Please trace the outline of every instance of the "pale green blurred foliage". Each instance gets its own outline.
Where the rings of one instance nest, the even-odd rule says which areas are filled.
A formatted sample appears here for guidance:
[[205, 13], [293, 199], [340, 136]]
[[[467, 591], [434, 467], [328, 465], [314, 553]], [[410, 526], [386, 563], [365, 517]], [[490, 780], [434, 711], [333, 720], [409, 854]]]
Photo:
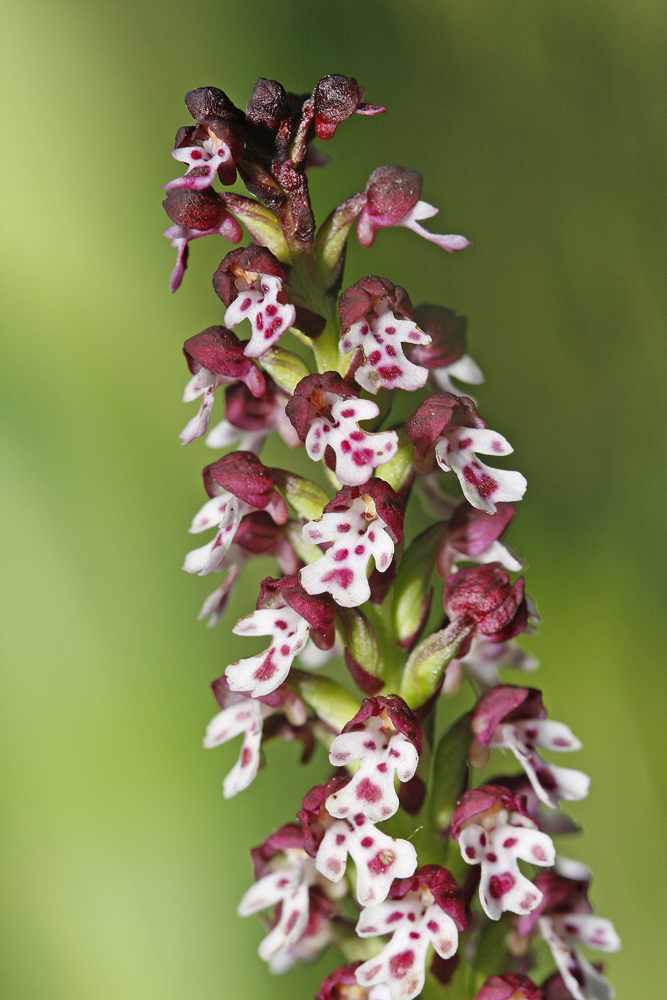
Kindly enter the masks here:
[[625, 949], [606, 964], [620, 998], [664, 996], [665, 796], [664, 574], [665, 338], [665, 6], [657, 1], [437, 0], [369, 2], [149, 3], [144, 0], [103, 5], [27, 1], [4, 12], [3, 299], [3, 555], [4, 927], [3, 995], [10, 1000], [202, 1000], [219, 997], [309, 997], [336, 956], [274, 980], [255, 956], [261, 926], [235, 917], [235, 906], [251, 878], [247, 849], [293, 815], [302, 794], [325, 773], [323, 756], [298, 770], [296, 746], [268, 745], [268, 768], [245, 794], [224, 804], [218, 787], [238, 747], [201, 752], [200, 735], [216, 707], [206, 685], [245, 650], [228, 626], [249, 608], [268, 561], [251, 574], [224, 624], [211, 633], [194, 620], [202, 599], [215, 586], [180, 573], [190, 519], [204, 498], [198, 472], [214, 455], [199, 442], [179, 450], [177, 434], [191, 412], [179, 400], [186, 377], [181, 341], [222, 317], [209, 277], [229, 246], [219, 239], [196, 242], [182, 290], [172, 299], [167, 288], [173, 253], [164, 239], [159, 186], [181, 170], [168, 156], [174, 131], [188, 120], [182, 96], [192, 86], [219, 85], [242, 107], [260, 74], [305, 91], [329, 71], [355, 75], [388, 115], [346, 122], [327, 149], [335, 163], [311, 179], [318, 216], [362, 187], [375, 165], [396, 162], [424, 172], [424, 197], [442, 209], [431, 228], [472, 238], [468, 251], [451, 257], [404, 231], [381, 232], [371, 252], [351, 241], [347, 280], [377, 272], [407, 287], [414, 301], [436, 300], [470, 316], [470, 350], [488, 377], [479, 395], [482, 412], [512, 443], [529, 484], [511, 539], [529, 561], [528, 586], [545, 617], [541, 635], [525, 642], [543, 661], [537, 682], [554, 717], [568, 722], [586, 746], [574, 765], [592, 773], [591, 798], [573, 809], [586, 834], [561, 848], [594, 866], [596, 911], [615, 921]]

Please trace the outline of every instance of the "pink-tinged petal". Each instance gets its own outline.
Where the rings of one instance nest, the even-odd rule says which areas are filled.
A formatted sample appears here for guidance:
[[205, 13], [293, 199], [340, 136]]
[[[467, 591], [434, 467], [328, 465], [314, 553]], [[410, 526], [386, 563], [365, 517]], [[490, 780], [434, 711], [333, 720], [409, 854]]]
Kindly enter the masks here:
[[236, 497], [226, 491], [206, 502], [194, 518], [189, 529], [190, 533], [199, 533], [215, 526], [224, 527], [233, 521], [238, 521], [240, 504]]
[[202, 436], [207, 432], [209, 425], [211, 412], [214, 401], [215, 388], [215, 384], [207, 387], [204, 391], [202, 403], [198, 414], [189, 421], [179, 435], [183, 446], [190, 443], [195, 439]]
[[203, 576], [217, 570], [224, 560], [231, 545], [238, 525], [238, 520], [233, 521], [220, 530], [212, 541], [206, 545], [187, 553], [182, 569], [186, 572]]
[[339, 350], [345, 354], [361, 346], [364, 353], [364, 362], [355, 372], [355, 379], [360, 386], [375, 395], [381, 387], [414, 391], [424, 387], [428, 378], [428, 370], [411, 362], [405, 356], [400, 343], [419, 344], [427, 345], [431, 340], [412, 320], [401, 318], [391, 308], [387, 299], [382, 299], [374, 305], [372, 313], [365, 315], [349, 327], [340, 341]]
[[557, 915], [553, 918], [555, 927], [562, 935], [575, 939], [589, 948], [607, 952], [617, 952], [621, 946], [620, 940], [611, 921], [607, 919], [598, 917], [593, 914], [581, 913], [569, 913], [562, 915]]
[[264, 961], [268, 961], [288, 949], [296, 943], [302, 935], [308, 922], [309, 906], [309, 894], [307, 885], [301, 885], [282, 900], [282, 907], [279, 921], [270, 933], [261, 943], [258, 950], [258, 954]]
[[548, 917], [541, 917], [538, 924], [541, 935], [547, 941], [564, 983], [574, 1000], [613, 1000], [615, 993], [608, 981], [599, 973], [592, 966], [572, 945], [569, 940], [561, 936], [555, 926], [555, 921]]
[[295, 323], [296, 311], [292, 304], [279, 301], [282, 291], [283, 279], [277, 275], [267, 274], [259, 274], [255, 282], [244, 291], [240, 292], [228, 308], [225, 317], [225, 326], [234, 327], [247, 318], [251, 322], [252, 332], [251, 340], [246, 346], [244, 352], [247, 357], [260, 357]]
[[286, 679], [294, 658], [305, 645], [310, 629], [309, 623], [289, 607], [278, 609], [260, 609], [238, 621], [232, 632], [242, 635], [273, 636], [268, 649], [258, 655], [242, 659], [228, 666], [225, 673], [231, 691], [248, 692], [255, 698], [264, 696], [275, 690]]
[[558, 767], [547, 762], [538, 754], [527, 740], [534, 727], [524, 723], [519, 732], [519, 727], [510, 723], [500, 726], [490, 745], [497, 747], [507, 747], [521, 764], [538, 798], [552, 809], [558, 809], [558, 800], [569, 801], [579, 801], [588, 795], [590, 779], [586, 774], [577, 770]]
[[373, 906], [364, 908], [361, 913], [355, 929], [356, 934], [361, 937], [373, 937], [393, 933], [402, 922], [407, 921], [413, 925], [423, 915], [424, 907], [417, 894], [410, 894], [406, 898], [399, 900], [390, 899]]
[[256, 776], [259, 767], [263, 720], [262, 705], [247, 698], [240, 702], [225, 709], [214, 717], [208, 725], [204, 742], [204, 748], [212, 748], [222, 744], [243, 733], [244, 737], [238, 761], [223, 781], [223, 793], [225, 798], [232, 797], [249, 786]]
[[403, 226], [409, 228], [419, 235], [449, 252], [465, 249], [470, 243], [465, 237], [458, 235], [445, 235], [433, 234], [420, 225], [420, 221], [435, 216], [439, 210], [426, 202], [418, 201], [395, 225]]
[[575, 736], [566, 724], [550, 719], [532, 719], [524, 721], [516, 721], [514, 725], [518, 735], [536, 745], [550, 750], [568, 752], [582, 749], [581, 741]]

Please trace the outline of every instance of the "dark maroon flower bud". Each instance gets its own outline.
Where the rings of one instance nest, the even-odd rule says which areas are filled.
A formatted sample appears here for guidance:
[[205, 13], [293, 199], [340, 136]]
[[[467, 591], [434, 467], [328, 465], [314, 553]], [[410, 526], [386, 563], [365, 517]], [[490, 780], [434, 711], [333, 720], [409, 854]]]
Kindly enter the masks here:
[[427, 792], [427, 787], [424, 781], [416, 774], [406, 782], [399, 782], [397, 790], [399, 801], [401, 806], [408, 815], [415, 816], [419, 814], [423, 805]]
[[168, 216], [175, 224], [187, 229], [202, 231], [213, 229], [219, 224], [226, 212], [222, 196], [209, 187], [199, 191], [177, 188], [170, 190], [162, 204]]
[[493, 976], [489, 978], [479, 992], [475, 995], [475, 1000], [544, 1000], [544, 995], [541, 989], [525, 975], [507, 973], [501, 976]]
[[435, 864], [419, 867], [412, 877], [394, 880], [388, 897], [392, 899], [401, 899], [411, 891], [415, 891], [423, 887], [428, 888], [433, 896], [436, 904], [452, 918], [461, 932], [465, 931], [466, 925], [465, 909], [461, 890], [458, 883], [454, 877], [447, 869]]
[[187, 340], [184, 345], [183, 350], [190, 372], [196, 376], [203, 368], [213, 374], [244, 382], [250, 389], [253, 396], [261, 397], [266, 390], [266, 379], [253, 360], [243, 354], [243, 345], [232, 331], [220, 326], [214, 326]]
[[422, 304], [414, 308], [414, 318], [421, 329], [431, 337], [431, 343], [427, 345], [420, 345], [410, 348], [409, 354], [411, 361], [429, 369], [435, 369], [447, 366], [460, 359], [466, 352], [466, 340], [467, 318], [456, 314], [453, 310], [433, 304]]
[[519, 578], [512, 587], [508, 572], [497, 562], [465, 568], [452, 575], [446, 583], [444, 597], [444, 609], [450, 619], [461, 622], [473, 621], [476, 631], [492, 642], [503, 642], [514, 637], [523, 631], [527, 623], [528, 611], [524, 590], [524, 578]]
[[460, 961], [460, 955], [458, 952], [449, 959], [443, 959], [435, 951], [430, 969], [432, 975], [443, 985], [448, 985], [451, 981]]
[[377, 114], [383, 112], [384, 108], [363, 103], [363, 88], [360, 88], [354, 78], [333, 74], [320, 80], [313, 91], [314, 111], [314, 125], [316, 136], [324, 141], [332, 138], [338, 125], [349, 118], [355, 112], [363, 114]]
[[370, 497], [375, 505], [377, 515], [384, 521], [397, 544], [402, 540], [405, 511], [405, 505], [399, 496], [388, 483], [378, 478], [374, 478], [360, 486], [344, 486], [336, 495], [323, 509], [323, 513], [344, 511], [348, 509], [353, 500], [365, 495]]
[[324, 980], [320, 989], [315, 996], [315, 1000], [361, 1000], [367, 991], [358, 985], [355, 976], [355, 971], [362, 962], [356, 961], [335, 970]]
[[253, 555], [268, 554], [275, 548], [283, 536], [284, 530], [281, 526], [276, 524], [265, 510], [258, 510], [246, 515], [241, 521], [233, 539], [234, 543]]
[[348, 289], [343, 292], [339, 301], [338, 309], [341, 320], [341, 327], [343, 335], [355, 323], [371, 314], [379, 299], [386, 299], [389, 307], [396, 317], [413, 319], [412, 304], [409, 296], [406, 290], [400, 286], [395, 285], [387, 279], [376, 275], [370, 275], [361, 279]]
[[324, 803], [329, 796], [339, 791], [351, 780], [350, 775], [335, 776], [323, 785], [315, 786], [304, 796], [301, 809], [298, 813], [298, 818], [302, 825], [305, 833], [303, 847], [310, 856], [315, 857], [326, 830], [325, 824], [330, 823], [330, 817]]
[[357, 231], [362, 246], [371, 246], [379, 229], [397, 224], [417, 203], [421, 195], [423, 177], [417, 171], [389, 165], [378, 168], [372, 173], [366, 186], [366, 204], [360, 216]]
[[[257, 281], [258, 276], [262, 274], [275, 276], [284, 281], [286, 276], [280, 263], [269, 249], [254, 244], [248, 247], [237, 248], [226, 255], [221, 262], [213, 276], [212, 282], [214, 290], [223, 303], [229, 307], [239, 294]], [[286, 295], [284, 301], [289, 301]]]
[[394, 727], [411, 741], [420, 755], [422, 747], [422, 728], [419, 718], [398, 695], [365, 698], [355, 716], [344, 726], [342, 733], [361, 731], [365, 728], [364, 724], [369, 718], [382, 715], [385, 711]]
[[214, 87], [204, 87], [189, 91], [185, 96], [185, 103], [192, 117], [199, 122], [208, 116], [212, 116], [231, 121], [242, 119], [242, 114], [231, 101], [224, 92]]
[[[210, 497], [215, 497], [222, 491], [227, 491], [259, 510], [275, 506], [278, 495], [274, 485], [270, 470], [251, 452], [237, 451], [224, 456], [204, 469], [202, 474], [206, 490]], [[274, 519], [283, 524], [287, 519], [287, 509], [285, 505], [283, 519], [278, 514]]]
[[246, 108], [246, 116], [248, 120], [272, 133], [276, 132], [283, 121], [287, 119], [291, 122], [292, 116], [288, 97], [282, 85], [276, 81], [260, 77], [253, 88], [253, 94]]
[[506, 787], [499, 785], [485, 785], [465, 792], [459, 801], [452, 817], [450, 832], [453, 839], [458, 841], [460, 831], [463, 824], [468, 820], [478, 815], [503, 808], [511, 812], [517, 812], [533, 824], [534, 822], [528, 814], [523, 800], [514, 796]]

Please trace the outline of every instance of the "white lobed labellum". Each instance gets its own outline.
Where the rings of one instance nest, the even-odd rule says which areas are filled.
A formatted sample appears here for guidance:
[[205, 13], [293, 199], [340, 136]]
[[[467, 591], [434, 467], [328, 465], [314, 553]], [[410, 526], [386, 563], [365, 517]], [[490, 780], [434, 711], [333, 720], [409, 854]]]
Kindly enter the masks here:
[[[202, 190], [210, 186], [214, 181], [219, 167], [231, 159], [231, 152], [227, 144], [216, 137], [215, 140], [209, 139], [203, 144], [203, 148], [199, 146], [177, 148], [173, 150], [171, 154], [174, 159], [188, 165], [188, 170], [184, 176], [176, 179], [163, 186], [165, 190], [184, 188], [190, 190]], [[191, 172], [196, 168], [205, 168], [206, 172], [192, 176]]]
[[481, 874], [479, 894], [482, 907], [490, 919], [497, 921], [505, 910], [522, 915], [532, 912], [540, 902], [543, 894], [519, 870], [517, 858], [539, 866], [553, 866], [555, 858], [555, 848], [549, 836], [537, 830], [521, 826], [508, 825], [502, 818], [507, 816], [506, 811], [502, 810], [496, 816], [496, 827], [489, 831], [473, 822], [461, 831], [459, 841], [462, 856], [468, 864], [481, 864]]
[[581, 743], [565, 724], [550, 719], [528, 719], [500, 725], [494, 733], [489, 745], [493, 749], [509, 749], [521, 764], [538, 798], [546, 805], [553, 809], [558, 809], [558, 800], [579, 801], [588, 795], [590, 779], [585, 773], [577, 770], [558, 767], [545, 761], [535, 750], [536, 745], [552, 750], [565, 751], [575, 751], [581, 749]]
[[412, 1000], [422, 991], [425, 980], [425, 965], [429, 944], [444, 960], [454, 955], [458, 946], [458, 931], [454, 920], [438, 906], [434, 904], [430, 891], [426, 895], [426, 901], [430, 897], [431, 906], [426, 902], [421, 891], [409, 892], [402, 900], [388, 900], [380, 904], [363, 910], [356, 927], [357, 934], [361, 937], [394, 934], [378, 955], [362, 964], [356, 971], [357, 982], [362, 986], [367, 987], [383, 983], [387, 986], [391, 1000]]
[[237, 381], [235, 378], [222, 375], [214, 375], [206, 369], [202, 368], [186, 385], [183, 395], [183, 402], [191, 402], [203, 395], [199, 412], [189, 421], [179, 435], [183, 445], [190, 443], [196, 438], [204, 435], [208, 431], [211, 413], [214, 401], [216, 388]]
[[332, 393], [325, 393], [324, 397], [331, 410], [333, 424], [324, 416], [316, 416], [311, 423], [305, 442], [307, 454], [313, 461], [323, 458], [327, 445], [332, 448], [336, 457], [335, 475], [343, 485], [362, 485], [370, 479], [378, 466], [387, 463], [395, 456], [398, 446], [398, 436], [396, 432], [369, 433], [360, 429], [358, 421], [376, 418], [380, 411], [378, 405], [370, 400], [354, 399], [344, 400]]
[[[539, 932], [548, 944], [565, 985], [575, 1000], [613, 1000], [615, 993], [611, 985], [584, 957], [572, 944], [572, 938], [576, 937], [588, 945], [590, 940], [563, 931], [563, 924], [568, 924], [575, 914], [559, 918], [541, 917], [538, 922]], [[616, 951], [621, 945], [611, 922], [590, 916], [597, 925], [607, 925], [597, 929], [601, 931], [600, 939], [606, 943], [594, 943], [589, 946], [606, 951]], [[580, 919], [587, 915], [575, 915]]]
[[272, 636], [270, 647], [258, 655], [242, 659], [228, 666], [225, 673], [231, 691], [250, 692], [252, 697], [262, 697], [272, 692], [286, 679], [294, 658], [305, 645], [310, 629], [309, 623], [290, 607], [278, 609], [260, 609], [239, 620], [232, 631], [236, 634], [243, 635]]
[[423, 201], [418, 201], [395, 225], [409, 228], [420, 236], [448, 251], [453, 252], [464, 249], [469, 245], [469, 241], [461, 235], [447, 235], [433, 234], [418, 223], [423, 220], [430, 218], [438, 214], [439, 210], [435, 207]]
[[302, 935], [308, 923], [309, 909], [309, 887], [318, 879], [313, 861], [304, 851], [288, 850], [284, 866], [258, 880], [244, 895], [238, 907], [238, 915], [247, 916], [281, 903], [282, 907], [279, 921], [259, 946], [259, 956], [266, 961], [270, 961], [293, 947]]
[[271, 714], [273, 710], [252, 699], [242, 699], [237, 703], [225, 708], [212, 719], [207, 728], [203, 744], [205, 748], [217, 747], [243, 733], [243, 741], [238, 761], [223, 781], [223, 793], [225, 798], [231, 798], [249, 786], [256, 776], [260, 761], [260, 750], [264, 717]]
[[450, 380], [454, 378], [467, 384], [478, 385], [484, 383], [484, 376], [479, 367], [469, 355], [464, 354], [456, 361], [443, 367], [431, 370], [430, 376], [440, 391], [450, 393], [457, 396], [461, 396], [461, 390]]
[[327, 830], [318, 850], [316, 861], [317, 870], [333, 882], [337, 882], [343, 877], [348, 854], [352, 857], [357, 869], [357, 899], [362, 906], [370, 906], [385, 901], [393, 879], [412, 876], [417, 866], [416, 848], [406, 840], [394, 839], [380, 831], [361, 812], [349, 820], [337, 820]]
[[241, 291], [226, 311], [224, 321], [226, 327], [233, 328], [247, 318], [251, 321], [252, 333], [251, 339], [244, 349], [244, 354], [248, 357], [261, 357], [294, 323], [296, 315], [295, 307], [290, 303], [284, 304], [278, 301], [278, 296], [282, 289], [283, 281], [279, 276], [261, 274], [247, 290]]
[[423, 387], [426, 383], [429, 373], [427, 369], [408, 360], [404, 355], [401, 343], [428, 345], [432, 339], [421, 330], [414, 321], [397, 318], [388, 306], [386, 299], [381, 299], [376, 306], [376, 311], [369, 320], [366, 316], [351, 325], [339, 343], [340, 352], [347, 353], [361, 346], [364, 353], [364, 364], [355, 371], [355, 378], [358, 384], [375, 395], [381, 387], [414, 391]]
[[193, 533], [199, 533], [217, 525], [219, 530], [213, 540], [206, 545], [189, 552], [186, 556], [183, 568], [186, 572], [207, 575], [220, 567], [228, 552], [242, 517], [254, 508], [225, 491], [207, 502], [196, 515], [189, 530]]
[[435, 453], [438, 464], [445, 471], [454, 471], [459, 479], [464, 495], [473, 506], [488, 513], [496, 513], [496, 503], [517, 501], [523, 497], [527, 484], [524, 476], [517, 471], [499, 470], [485, 465], [477, 459], [476, 452], [501, 456], [511, 454], [513, 449], [503, 436], [492, 430], [479, 428], [454, 427], [445, 431], [445, 435], [436, 442]]
[[329, 814], [340, 819], [361, 812], [373, 822], [379, 822], [392, 816], [398, 811], [399, 801], [394, 786], [395, 775], [404, 783], [414, 776], [418, 762], [418, 755], [415, 747], [402, 733], [396, 732], [390, 736], [386, 731], [381, 717], [373, 717], [366, 722], [363, 731], [343, 733], [333, 741], [329, 756], [331, 764], [335, 766], [344, 766], [355, 760], [360, 760], [360, 764], [351, 781], [339, 791], [329, 796], [325, 804]]
[[388, 569], [394, 555], [394, 544], [386, 524], [377, 514], [369, 521], [366, 516], [367, 507], [365, 499], [361, 497], [354, 500], [348, 509], [342, 512], [327, 512], [318, 520], [308, 522], [302, 529], [303, 540], [315, 544], [333, 542], [332, 546], [319, 558], [301, 570], [300, 577], [302, 586], [310, 594], [330, 593], [336, 603], [344, 607], [355, 607], [366, 602], [371, 595], [367, 577], [367, 567], [370, 557], [374, 557], [376, 568], [382, 573]]

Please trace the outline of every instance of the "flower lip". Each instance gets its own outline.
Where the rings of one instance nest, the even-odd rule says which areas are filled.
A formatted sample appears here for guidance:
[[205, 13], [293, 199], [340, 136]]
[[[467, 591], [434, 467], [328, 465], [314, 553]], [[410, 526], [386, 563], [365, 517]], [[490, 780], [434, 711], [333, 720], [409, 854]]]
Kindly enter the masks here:
[[397, 730], [413, 743], [419, 755], [422, 750], [422, 728], [419, 718], [397, 694], [388, 696], [378, 696], [365, 698], [358, 712], [342, 729], [342, 734], [362, 730], [366, 721], [370, 718], [385, 714], [385, 720], [389, 725], [390, 731]]
[[449, 870], [437, 864], [431, 864], [420, 867], [411, 877], [394, 880], [389, 895], [389, 899], [401, 899], [409, 892], [424, 888], [430, 892], [432, 900], [455, 921], [459, 931], [464, 932], [467, 925], [464, 900], [460, 886]]
[[527, 812], [524, 799], [515, 797], [509, 790], [503, 786], [490, 784], [465, 792], [458, 803], [451, 820], [451, 835], [454, 840], [458, 841], [462, 825], [477, 816], [502, 809], [520, 814], [531, 828], [536, 828], [537, 825]]

